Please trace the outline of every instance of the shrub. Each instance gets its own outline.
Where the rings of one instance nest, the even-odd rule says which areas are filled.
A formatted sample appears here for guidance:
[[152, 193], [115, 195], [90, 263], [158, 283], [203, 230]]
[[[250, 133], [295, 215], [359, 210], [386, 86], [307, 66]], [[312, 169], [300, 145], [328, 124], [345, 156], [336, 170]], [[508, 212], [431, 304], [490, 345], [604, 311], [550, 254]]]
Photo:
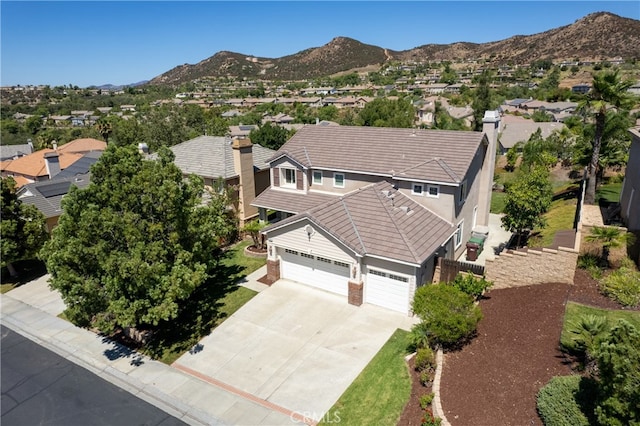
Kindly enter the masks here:
[[590, 405], [594, 398], [596, 389], [595, 384], [593, 380], [576, 375], [570, 376], [558, 376], [553, 378], [538, 392], [537, 399], [537, 408], [540, 416], [544, 424], [548, 426], [590, 426], [590, 421], [586, 413], [592, 413], [594, 408]]
[[419, 371], [427, 370], [435, 368], [435, 356], [432, 349], [428, 347], [418, 348], [415, 359], [415, 369]]
[[424, 415], [422, 419], [421, 426], [440, 426], [442, 420], [439, 418], [434, 416], [432, 410], [428, 408], [424, 410]]
[[434, 284], [420, 287], [416, 290], [413, 303], [413, 311], [422, 321], [425, 332], [431, 344], [440, 344], [444, 346], [452, 346], [469, 337], [473, 334], [482, 315], [479, 307], [474, 305], [474, 299], [470, 296], [452, 286], [445, 284]]
[[627, 321], [620, 319], [599, 347], [597, 353], [599, 372], [600, 370], [598, 401], [596, 405], [596, 415], [599, 424], [619, 426], [640, 423], [640, 331]]
[[429, 346], [428, 331], [425, 326], [421, 321], [420, 323], [414, 324], [411, 329], [410, 334], [411, 347], [415, 350], [422, 348], [430, 347]]
[[428, 408], [431, 404], [434, 398], [435, 395], [432, 391], [431, 393], [422, 395], [420, 398], [420, 405], [423, 410]]
[[428, 386], [433, 382], [434, 376], [434, 371], [431, 369], [425, 369], [420, 372], [420, 378], [419, 376], [420, 383], [424, 386]]
[[452, 285], [461, 291], [471, 296], [475, 299], [478, 300], [482, 295], [486, 289], [490, 288], [494, 284], [490, 281], [486, 281], [485, 277], [477, 277], [471, 274], [466, 273], [462, 273], [457, 275], [452, 283]]
[[623, 305], [629, 307], [634, 307], [640, 304], [640, 272], [628, 268], [622, 267], [604, 278], [600, 282], [600, 288], [603, 293]]

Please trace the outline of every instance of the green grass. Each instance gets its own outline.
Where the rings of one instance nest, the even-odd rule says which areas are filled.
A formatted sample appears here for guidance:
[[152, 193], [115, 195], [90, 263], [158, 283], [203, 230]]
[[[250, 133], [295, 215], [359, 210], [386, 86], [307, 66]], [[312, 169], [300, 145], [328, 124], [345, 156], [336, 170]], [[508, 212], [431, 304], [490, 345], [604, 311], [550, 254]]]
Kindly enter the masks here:
[[491, 213], [498, 214], [503, 213], [506, 203], [506, 192], [492, 192], [490, 211]]
[[[249, 257], [244, 255], [244, 249], [253, 243], [249, 240], [245, 240], [236, 245], [228, 251], [230, 255], [224, 259], [222, 263], [227, 266], [237, 265], [241, 267], [240, 275], [247, 275], [253, 272], [266, 264], [266, 258], [257, 258]], [[237, 278], [239, 279], [243, 277], [241, 276]]]
[[608, 310], [595, 308], [572, 302], [568, 302], [566, 307], [561, 338], [561, 346], [569, 350], [575, 349], [568, 330], [568, 324], [574, 323], [580, 317], [588, 314], [600, 316], [605, 316], [610, 325], [612, 325], [620, 319], [624, 319], [633, 324], [636, 328], [640, 329], [640, 311]]
[[599, 187], [596, 192], [596, 201], [619, 202], [620, 200], [620, 194], [622, 190], [622, 181], [617, 183], [612, 183], [604, 184]]
[[159, 327], [151, 341], [140, 350], [151, 357], [167, 364], [171, 364], [192, 347], [257, 294], [257, 292], [237, 285], [238, 281], [265, 264], [267, 259], [244, 256], [244, 248], [252, 243], [248, 241], [242, 241], [225, 252], [218, 275], [196, 290], [185, 305], [176, 319], [164, 323]]
[[389, 425], [396, 424], [401, 415], [404, 408], [410, 397], [411, 387], [411, 380], [404, 357], [408, 354], [409, 341], [409, 332], [398, 329], [390, 338], [324, 417], [327, 421], [320, 424], [328, 424], [339, 416], [341, 424], [350, 425]]
[[6, 267], [2, 267], [1, 274], [0, 294], [3, 294], [18, 286], [39, 278], [47, 273], [46, 267], [43, 261], [35, 259], [31, 259], [29, 260], [25, 260], [14, 262], [14, 267], [18, 273], [18, 277], [11, 277]]
[[553, 201], [549, 211], [544, 216], [547, 223], [545, 227], [534, 230], [534, 234], [529, 241], [529, 246], [536, 247], [546, 247], [552, 244], [556, 231], [572, 229], [574, 221], [577, 203], [576, 198], [570, 199], [560, 199]]

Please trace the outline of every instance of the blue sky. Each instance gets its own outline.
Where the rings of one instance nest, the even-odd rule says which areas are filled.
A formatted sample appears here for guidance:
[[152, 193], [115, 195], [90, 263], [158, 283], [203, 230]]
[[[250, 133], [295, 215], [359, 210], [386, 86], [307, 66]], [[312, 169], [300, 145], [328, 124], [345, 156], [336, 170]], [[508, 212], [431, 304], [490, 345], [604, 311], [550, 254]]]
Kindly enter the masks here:
[[254, 1], [136, 2], [130, 1], [88, 2], [24, 1], [16, 2], [1, 0], [0, 5], [0, 86], [36, 84], [88, 86], [106, 84], [127, 84], [150, 79], [180, 64], [198, 62], [224, 50], [270, 58], [293, 54], [303, 49], [324, 45], [337, 36], [351, 37], [365, 43], [396, 50], [404, 50], [425, 44], [464, 41], [481, 43], [505, 39], [514, 35], [529, 35], [570, 24], [592, 12], [607, 11], [627, 18], [640, 19], [640, 5], [638, 1], [432, 1], [391, 2], [385, 1]]

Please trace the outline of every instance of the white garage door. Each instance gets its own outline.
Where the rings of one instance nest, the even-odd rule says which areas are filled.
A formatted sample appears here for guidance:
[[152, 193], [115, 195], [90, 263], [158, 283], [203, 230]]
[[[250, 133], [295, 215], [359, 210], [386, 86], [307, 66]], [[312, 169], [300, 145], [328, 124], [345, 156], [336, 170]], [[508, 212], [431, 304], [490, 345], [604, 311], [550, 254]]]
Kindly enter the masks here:
[[368, 269], [365, 287], [365, 302], [407, 314], [409, 310], [409, 281], [408, 277], [393, 274], [373, 269]]
[[281, 276], [284, 278], [313, 286], [331, 292], [346, 296], [348, 292], [348, 285], [350, 265], [346, 263], [319, 256], [312, 255], [288, 249], [284, 250], [281, 249]]

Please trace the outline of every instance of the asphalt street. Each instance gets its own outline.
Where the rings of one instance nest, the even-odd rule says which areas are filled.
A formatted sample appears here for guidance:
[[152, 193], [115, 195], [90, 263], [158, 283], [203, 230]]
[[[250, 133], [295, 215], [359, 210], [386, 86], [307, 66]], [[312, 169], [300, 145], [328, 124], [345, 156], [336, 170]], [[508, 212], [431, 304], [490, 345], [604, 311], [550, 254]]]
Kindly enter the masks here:
[[165, 426], [176, 425], [185, 425], [185, 423], [154, 406], [132, 395], [81, 367], [70, 362], [4, 326], [0, 326], [1, 336], [1, 422], [3, 426], [57, 425], [66, 426], [74, 426], [112, 425], [116, 426], [143, 425]]

